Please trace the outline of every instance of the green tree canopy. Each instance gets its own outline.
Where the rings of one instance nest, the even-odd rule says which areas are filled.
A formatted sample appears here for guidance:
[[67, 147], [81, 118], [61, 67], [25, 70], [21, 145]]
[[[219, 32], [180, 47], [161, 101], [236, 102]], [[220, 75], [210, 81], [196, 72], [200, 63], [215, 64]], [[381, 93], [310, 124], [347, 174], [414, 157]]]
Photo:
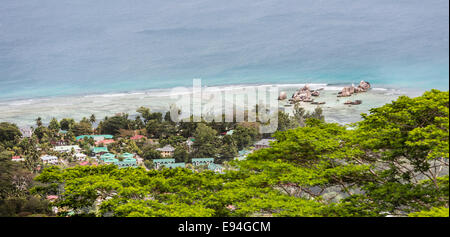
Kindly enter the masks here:
[[110, 117], [104, 120], [99, 126], [102, 133], [107, 134], [116, 135], [120, 134], [120, 129], [128, 129], [128, 124], [129, 122], [126, 116], [119, 115], [115, 115], [117, 116]]
[[75, 124], [75, 120], [71, 118], [63, 118], [60, 122], [60, 128], [63, 130], [67, 130], [71, 129], [71, 127]]
[[217, 135], [217, 131], [202, 123], [199, 123], [194, 133], [195, 140], [193, 145], [196, 158], [197, 157], [215, 157], [217, 153], [217, 143], [218, 143], [216, 135]]
[[17, 125], [5, 122], [1, 122], [0, 125], [0, 145], [2, 145], [6, 147], [12, 147], [13, 145], [13, 141], [14, 141], [16, 137], [20, 137], [21, 135], [21, 133]]

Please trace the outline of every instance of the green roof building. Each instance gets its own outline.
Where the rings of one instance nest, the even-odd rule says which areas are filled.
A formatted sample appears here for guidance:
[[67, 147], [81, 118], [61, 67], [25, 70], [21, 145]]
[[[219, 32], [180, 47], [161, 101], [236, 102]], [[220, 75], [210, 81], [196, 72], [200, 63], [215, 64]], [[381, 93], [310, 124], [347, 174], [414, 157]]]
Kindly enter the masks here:
[[136, 167], [137, 167], [137, 162], [135, 158], [125, 158], [124, 160], [116, 162], [116, 164], [119, 168]]
[[117, 164], [115, 163], [119, 162], [119, 160], [115, 158], [107, 158], [103, 159], [104, 164], [105, 163], [112, 164]]
[[131, 162], [134, 161], [135, 163], [136, 159], [134, 158], [124, 158], [123, 161]]
[[239, 151], [238, 153], [238, 157], [234, 158], [238, 160], [242, 160], [246, 159], [247, 155], [251, 154], [253, 152], [250, 150], [244, 150], [246, 149]]
[[124, 153], [118, 156], [121, 158], [125, 158], [123, 159], [130, 158], [134, 158], [134, 154], [128, 153]]
[[191, 163], [195, 166], [204, 165], [208, 165], [212, 163], [214, 163], [214, 158], [192, 158]]
[[153, 163], [166, 164], [171, 163], [175, 163], [175, 159], [173, 158], [170, 158], [166, 159], [153, 159]]
[[110, 153], [104, 153], [106, 154], [102, 154], [100, 157], [100, 159], [104, 161], [104, 160], [108, 159], [112, 159], [116, 157], [114, 154]]
[[215, 172], [219, 172], [221, 173], [223, 169], [223, 167], [222, 166], [217, 164], [212, 163], [208, 165], [208, 169]]
[[184, 163], [170, 163], [166, 164], [162, 164], [163, 167], [164, 165], [164, 167], [172, 169], [173, 168], [185, 168], [186, 164]]
[[163, 165], [168, 164], [175, 163], [175, 159], [173, 158], [169, 158], [167, 159], [153, 159], [153, 163], [156, 169], [160, 168], [162, 164]]
[[107, 147], [94, 147], [91, 149], [92, 151], [95, 155], [103, 153], [107, 153], [109, 152]]
[[[104, 157], [106, 158], [102, 159], [104, 163], [109, 164], [113, 164], [118, 166], [118, 168], [136, 167], [137, 167], [137, 160], [133, 158], [125, 158], [125, 159], [121, 161], [115, 158], [108, 158]], [[110, 155], [112, 155], [111, 153]]]

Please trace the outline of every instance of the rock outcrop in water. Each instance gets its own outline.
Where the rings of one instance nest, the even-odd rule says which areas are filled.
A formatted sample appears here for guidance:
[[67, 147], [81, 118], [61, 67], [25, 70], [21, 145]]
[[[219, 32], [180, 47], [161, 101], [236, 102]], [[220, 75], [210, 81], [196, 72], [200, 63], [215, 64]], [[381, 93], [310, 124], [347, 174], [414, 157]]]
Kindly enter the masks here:
[[355, 88], [353, 85], [350, 87], [344, 87], [341, 92], [338, 93], [338, 97], [348, 97], [355, 93]]
[[338, 93], [338, 97], [348, 97], [354, 94], [355, 93], [367, 92], [371, 87], [370, 83], [362, 80], [356, 88], [354, 85], [353, 85], [349, 87], [344, 87], [341, 92]]
[[280, 92], [278, 99], [279, 100], [284, 100], [288, 97], [287, 96], [286, 92], [282, 91], [283, 92]]
[[353, 101], [348, 101], [343, 104], [350, 105], [358, 105], [362, 103], [362, 101], [360, 100], [357, 100]]
[[371, 86], [369, 82], [366, 82], [362, 80], [359, 84], [358, 87], [355, 88], [355, 93], [366, 92], [371, 88]]
[[314, 100], [311, 98], [312, 94], [311, 91], [308, 85], [305, 85], [304, 87], [300, 89], [295, 92], [290, 100], [290, 101], [294, 103], [299, 102], [311, 102]]

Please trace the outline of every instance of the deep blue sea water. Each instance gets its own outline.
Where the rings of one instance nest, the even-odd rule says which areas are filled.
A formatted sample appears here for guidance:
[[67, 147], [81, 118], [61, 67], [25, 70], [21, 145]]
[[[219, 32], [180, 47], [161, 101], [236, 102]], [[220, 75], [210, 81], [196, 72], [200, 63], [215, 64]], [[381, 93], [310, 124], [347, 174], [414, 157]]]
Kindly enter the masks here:
[[449, 0], [326, 0], [262, 0], [258, 1], [234, 0], [221, 1], [215, 0], [95, 0], [26, 0], [2, 0], [0, 6], [0, 100], [10, 100], [54, 96], [119, 92], [192, 85], [192, 78], [201, 78], [204, 85], [279, 83], [350, 83], [368, 79], [373, 85], [449, 90]]

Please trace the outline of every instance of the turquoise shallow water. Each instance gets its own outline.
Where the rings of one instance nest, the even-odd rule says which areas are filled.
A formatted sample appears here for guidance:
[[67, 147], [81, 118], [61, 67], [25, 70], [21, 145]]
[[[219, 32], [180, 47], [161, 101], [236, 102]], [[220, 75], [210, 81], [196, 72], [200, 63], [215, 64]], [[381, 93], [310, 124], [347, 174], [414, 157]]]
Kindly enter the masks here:
[[124, 92], [192, 85], [192, 78], [201, 78], [204, 85], [312, 83], [345, 84], [366, 80], [379, 87], [448, 90], [449, 36], [449, 2], [445, 0], [419, 1], [364, 0], [358, 1], [346, 0], [324, 1], [309, 0], [221, 1], [190, 0], [168, 1], [142, 0], [130, 1], [108, 0], [91, 1], [85, 0], [72, 1], [64, 0], [31, 0], [27, 1], [3, 0], [0, 6], [0, 101], [9, 101], [51, 97]]

